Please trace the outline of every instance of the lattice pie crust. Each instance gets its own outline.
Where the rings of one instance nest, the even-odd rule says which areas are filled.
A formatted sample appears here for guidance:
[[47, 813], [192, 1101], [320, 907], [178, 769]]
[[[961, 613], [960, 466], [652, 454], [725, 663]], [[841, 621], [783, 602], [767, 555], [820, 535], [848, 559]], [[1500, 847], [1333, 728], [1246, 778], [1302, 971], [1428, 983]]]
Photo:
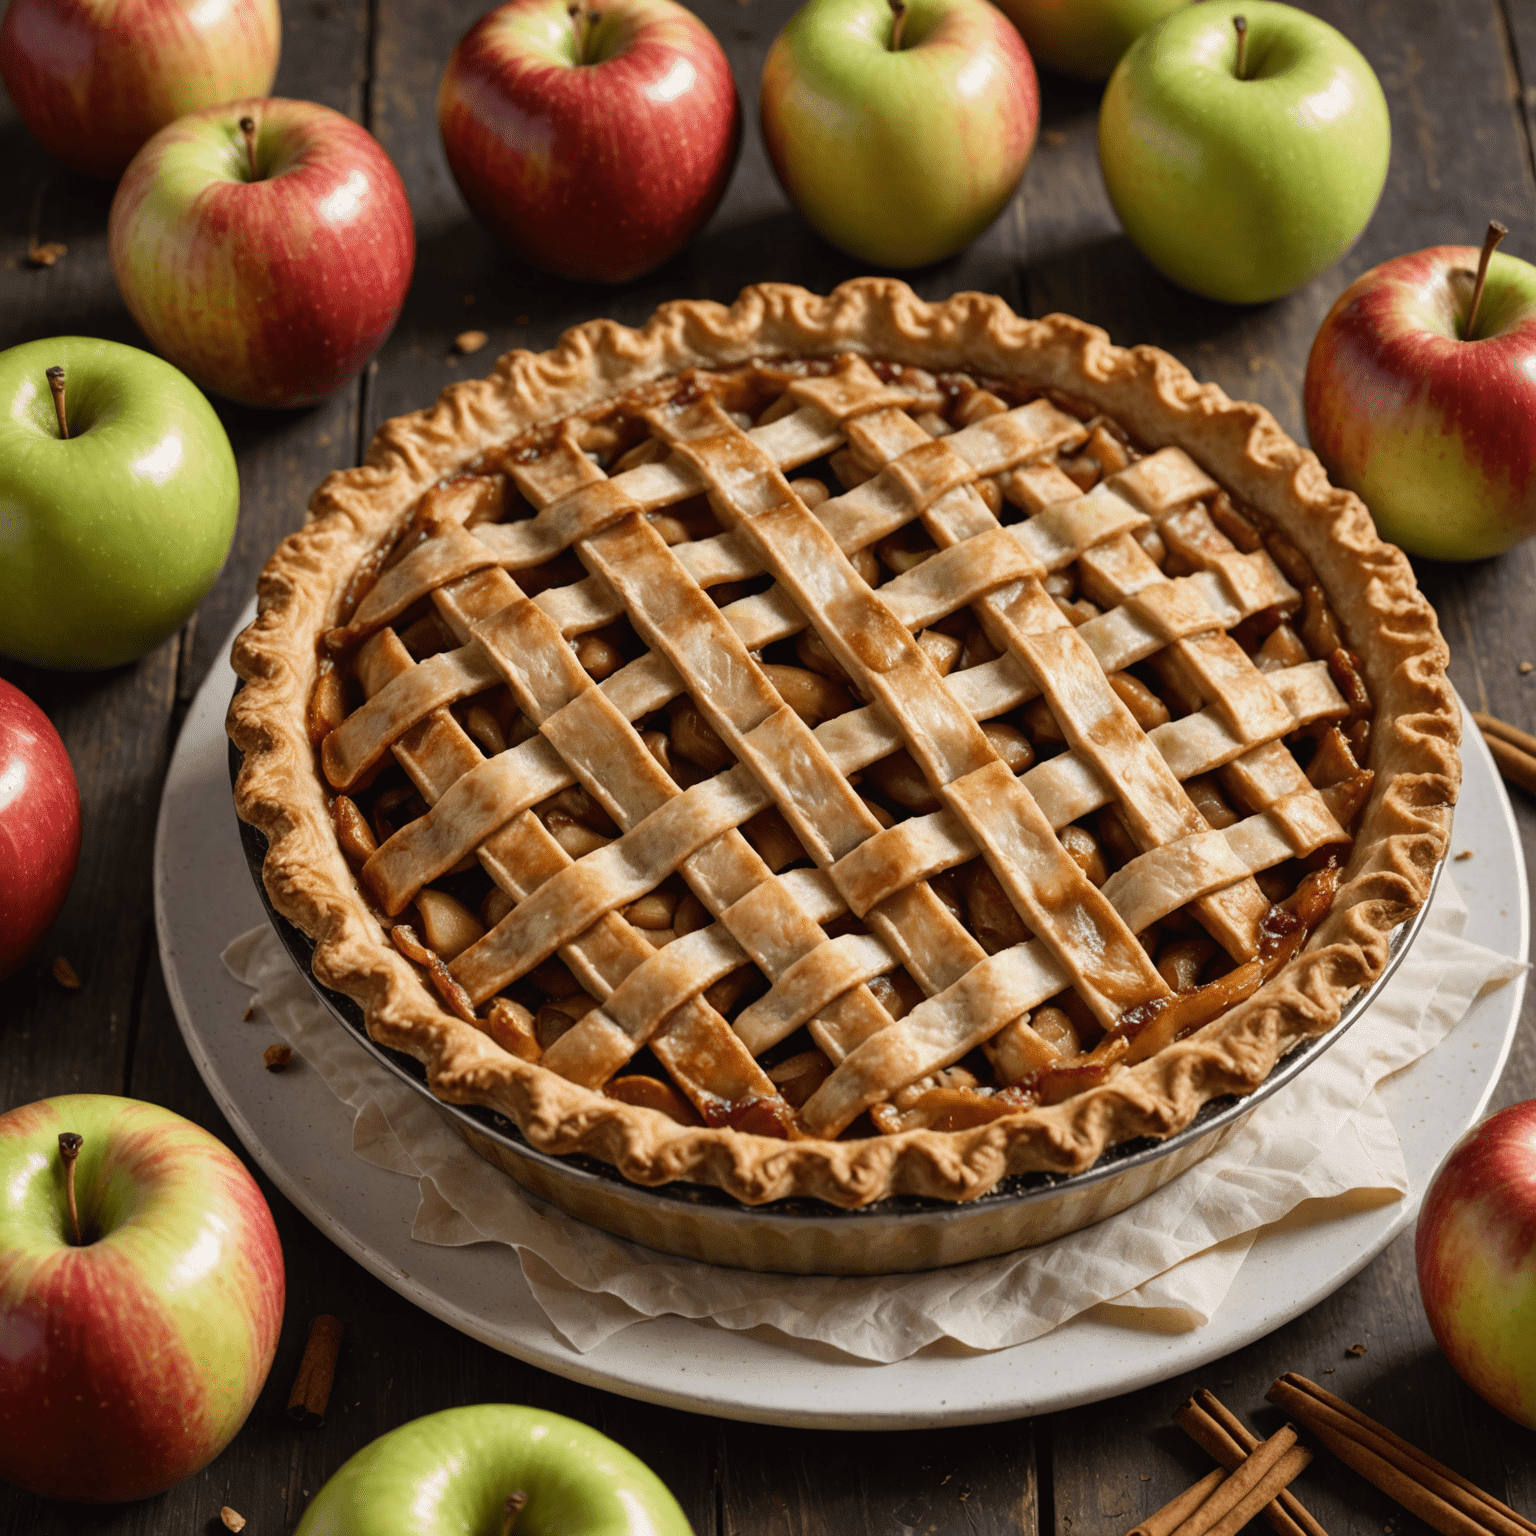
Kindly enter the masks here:
[[599, 1156], [634, 1181], [702, 1180], [751, 1203], [797, 1194], [855, 1206], [897, 1191], [964, 1200], [1018, 1170], [1082, 1171], [1111, 1143], [1180, 1129], [1210, 1096], [1249, 1090], [1383, 967], [1387, 935], [1425, 900], [1459, 784], [1458, 723], [1442, 640], [1405, 559], [1261, 407], [1233, 402], [1154, 348], [1116, 349], [1099, 330], [1060, 315], [1033, 322], [978, 294], [927, 306], [899, 282], [861, 279], [824, 298], [776, 284], [746, 290], [734, 306], [672, 303], [639, 332], [595, 321], [380, 429], [362, 469], [330, 477], [261, 576], [259, 617], [234, 645], [238, 813], [268, 836], [265, 882], [275, 907], [316, 940], [316, 977], [360, 1002], [374, 1038], [420, 1058], [437, 1095], [504, 1111], [539, 1148]]

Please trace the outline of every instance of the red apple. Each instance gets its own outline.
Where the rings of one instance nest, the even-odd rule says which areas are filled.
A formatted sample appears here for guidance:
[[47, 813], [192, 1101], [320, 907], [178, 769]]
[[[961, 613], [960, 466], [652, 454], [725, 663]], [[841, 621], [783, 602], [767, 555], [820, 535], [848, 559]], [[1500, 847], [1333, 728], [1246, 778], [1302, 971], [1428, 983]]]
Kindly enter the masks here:
[[721, 199], [735, 162], [740, 140], [740, 110], [730, 69], [718, 42], [701, 21], [673, 0], [615, 0], [591, 12], [568, 15], [567, 0], [512, 0], [477, 21], [461, 41], [446, 66], [438, 96], [438, 120], [449, 165], [468, 204], [488, 230], [522, 259], [552, 274], [584, 281], [619, 283], [649, 271], [680, 251], [706, 223]]
[[372, 136], [345, 116], [315, 103], [274, 98], [235, 101], [186, 116], [155, 135], [133, 159], [114, 197], [108, 226], [113, 270], [128, 309], [158, 351], [206, 388], [244, 404], [278, 408], [315, 404], [356, 376], [380, 347], [400, 314], [413, 270], [415, 247], [409, 204], [395, 166]]
[[[113, 1096], [75, 1095], [30, 1104], [0, 1117], [0, 1477], [44, 1496], [83, 1502], [113, 1502], [148, 1497], [202, 1469], [229, 1442], [246, 1418], [269, 1372], [282, 1320], [285, 1286], [281, 1248], [269, 1208], [243, 1163], [208, 1132], [163, 1108]], [[74, 1158], [66, 1141], [80, 1138]]]
[[1383, 536], [1417, 555], [1466, 561], [1496, 555], [1536, 532], [1536, 265], [1492, 252], [1496, 233], [1482, 252], [1487, 277], [1472, 324], [1468, 323], [1481, 262], [1477, 249], [1446, 245], [1394, 258], [1361, 276], [1344, 292], [1324, 321], [1311, 348], [1305, 383], [1305, 411], [1312, 445], [1335, 482], [1358, 493], [1369, 507]]
[[267, 94], [276, 75], [282, 29], [276, 0], [38, 0], [12, 0], [0, 29], [0, 77], [21, 118], [44, 147], [73, 171], [116, 180], [141, 145], [160, 128], [191, 111], [237, 97]]
[[21, 691], [0, 678], [0, 980], [14, 973], [34, 950], [60, 910], [72, 884], [80, 850], [81, 828], [79, 793], [71, 761], [56, 730], [40, 709]]
[[1533, 1099], [1505, 1108], [1472, 1129], [1451, 1151], [1429, 1187], [1417, 1222], [1416, 1255], [1421, 1296], [1436, 1339], [1455, 1370], [1484, 1399], [1517, 1422], [1536, 1429], [1536, 1103]]

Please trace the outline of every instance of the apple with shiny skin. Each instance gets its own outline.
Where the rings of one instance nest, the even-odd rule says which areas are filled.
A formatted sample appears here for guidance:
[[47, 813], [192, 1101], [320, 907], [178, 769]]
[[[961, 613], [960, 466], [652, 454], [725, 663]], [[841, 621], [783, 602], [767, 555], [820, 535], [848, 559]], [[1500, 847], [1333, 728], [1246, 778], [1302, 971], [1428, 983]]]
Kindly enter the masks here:
[[1191, 0], [996, 0], [1000, 7], [1018, 27], [1036, 64], [1069, 76], [1090, 81], [1106, 80], [1125, 51], [1136, 38], [1170, 12], [1188, 4]]
[[438, 123], [450, 168], [471, 210], [495, 238], [528, 263], [552, 274], [582, 281], [620, 283], [652, 270], [689, 244], [718, 206], [734, 166], [740, 142], [740, 110], [732, 75], [719, 43], [701, 20], [672, 0], [612, 0], [586, 14], [569, 15], [567, 0], [513, 0], [482, 17], [459, 42], [443, 73], [437, 103]]
[[1038, 85], [1027, 47], [1001, 12], [984, 0], [916, 0], [896, 10], [885, 0], [808, 0], [779, 34], [768, 53], [761, 78], [760, 107], [764, 137], [775, 172], [791, 201], [824, 238], [861, 260], [892, 268], [918, 267], [954, 254], [982, 232], [1010, 200], [1030, 157], [1038, 123]]
[[[96, 1503], [146, 1498], [197, 1472], [222, 1450], [244, 1422], [269, 1372], [283, 1315], [285, 1284], [280, 1242], [266, 1202], [241, 1161], [207, 1131], [158, 1106], [110, 1096], [73, 1095], [33, 1103], [0, 1116], [0, 1456], [0, 1476], [44, 1497]], [[82, 1137], [72, 1172], [60, 1134]], [[71, 1172], [77, 1201], [78, 1242], [66, 1195]]]
[[155, 135], [135, 156], [113, 197], [108, 234], [113, 271], [128, 309], [156, 349], [206, 388], [240, 403], [272, 408], [312, 405], [328, 397], [357, 375], [383, 344], [403, 305], [413, 269], [415, 245], [410, 209], [399, 174], [377, 140], [349, 118], [317, 103], [272, 98], [234, 101], [183, 117]]
[[517, 1536], [556, 1536], [691, 1536], [691, 1526], [663, 1482], [633, 1454], [593, 1428], [549, 1411], [519, 1405], [486, 1404], [448, 1409], [407, 1423], [361, 1449], [331, 1478], [306, 1511], [294, 1536], [458, 1536], [467, 1532], [494, 1534], [516, 1528]]
[[[94, 338], [62, 337], [19, 345], [0, 354], [0, 652], [46, 668], [87, 669], [120, 665], [153, 648], [185, 622], [216, 578], [233, 536], [239, 505], [239, 484], [234, 455], [222, 425], [204, 395], [174, 367], [142, 350]], [[61, 429], [47, 371], [62, 367], [67, 438]]]
[[[1382, 88], [1366, 59], [1342, 34], [1316, 17], [1273, 0], [1206, 0], [1173, 13], [1130, 45], [1105, 88], [1099, 123], [1100, 164], [1109, 195], [1131, 240], [1166, 278], [1200, 295], [1236, 305], [1265, 302], [1291, 292], [1336, 262], [1364, 232], [1385, 184], [1390, 150], [1390, 121]], [[1235, 17], [1247, 20], [1241, 67]]]
[[1451, 1151], [1433, 1179], [1419, 1214], [1416, 1236], [1416, 1261], [1422, 1300], [1437, 1341], [1453, 1367], [1473, 1390], [1508, 1417], [1536, 1430], [1536, 1100], [1528, 1100], [1500, 1110], [1467, 1133]]
[[229, 0], [211, 5], [204, 0], [13, 0], [0, 26], [0, 78], [24, 122], [43, 147], [73, 171], [115, 181], [141, 146], [158, 130], [186, 113], [233, 98], [267, 94], [276, 75], [282, 27], [277, 0]]
[[1363, 497], [1383, 537], [1415, 554], [1443, 560], [1471, 560], [1499, 554], [1536, 531], [1536, 265], [1492, 252], [1472, 331], [1466, 329], [1480, 253], [1472, 247], [1442, 246], [1394, 258], [1359, 277], [1335, 303], [1314, 340], [1305, 376], [1305, 411], [1311, 443], [1334, 481]]
[[32, 700], [4, 679], [0, 679], [0, 981], [14, 973], [29, 957], [55, 919], [72, 885], [81, 843], [80, 798], [71, 760], [52, 722]]

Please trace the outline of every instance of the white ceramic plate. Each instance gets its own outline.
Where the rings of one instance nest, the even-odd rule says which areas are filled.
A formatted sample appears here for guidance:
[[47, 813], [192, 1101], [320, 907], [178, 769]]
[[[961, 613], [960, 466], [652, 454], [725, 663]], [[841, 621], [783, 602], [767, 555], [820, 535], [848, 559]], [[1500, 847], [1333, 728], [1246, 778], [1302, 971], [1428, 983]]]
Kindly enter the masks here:
[[[548, 1324], [511, 1253], [497, 1244], [438, 1249], [409, 1237], [418, 1196], [415, 1184], [352, 1156], [350, 1118], [315, 1071], [274, 1076], [264, 1069], [258, 1040], [240, 1021], [249, 997], [218, 959], [229, 939], [266, 919], [246, 866], [230, 796], [224, 714], [235, 681], [226, 661], [213, 668], [187, 718], [168, 773], [157, 832], [154, 887], [160, 953], [169, 994], [192, 1059], [238, 1136], [277, 1186], [332, 1240], [402, 1295], [474, 1338], [558, 1374], [631, 1397], [737, 1419], [807, 1427], [879, 1429], [1004, 1420], [1101, 1400], [1181, 1373], [1233, 1351], [1303, 1312], [1359, 1271], [1414, 1218], [1424, 1186], [1452, 1142], [1482, 1113], [1503, 1068], [1518, 1023], [1524, 978], [1479, 1000], [1447, 1043], [1402, 1073], [1382, 1090], [1403, 1142], [1412, 1188], [1404, 1200], [1313, 1228], [1265, 1233], [1253, 1246], [1217, 1316], [1205, 1328], [1167, 1336], [1080, 1319], [1026, 1344], [980, 1356], [928, 1351], [889, 1366], [861, 1362], [765, 1333], [739, 1333], [679, 1318], [656, 1318], [625, 1329], [585, 1355], [572, 1350]], [[1490, 756], [1469, 721], [1454, 848], [1476, 851], [1455, 873], [1470, 910], [1468, 931], [1493, 950], [1526, 958], [1529, 922], [1524, 866], [1511, 808]]]

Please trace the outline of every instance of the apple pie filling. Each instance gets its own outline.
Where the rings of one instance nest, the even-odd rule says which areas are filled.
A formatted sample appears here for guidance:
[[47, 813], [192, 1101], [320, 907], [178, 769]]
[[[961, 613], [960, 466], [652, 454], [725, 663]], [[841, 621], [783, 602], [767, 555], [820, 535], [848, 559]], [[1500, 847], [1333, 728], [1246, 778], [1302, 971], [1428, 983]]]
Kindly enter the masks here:
[[1082, 402], [1008, 381], [843, 358], [687, 372], [520, 437], [433, 486], [350, 580], [322, 649], [308, 723], [340, 845], [378, 919], [451, 1010], [513, 1055], [671, 1120], [784, 1136], [857, 1137], [974, 1125], [1100, 1085], [1246, 1000], [1297, 951], [1327, 911], [1369, 790], [1371, 699], [1327, 596], [1298, 548], [1175, 447], [1152, 451]]

